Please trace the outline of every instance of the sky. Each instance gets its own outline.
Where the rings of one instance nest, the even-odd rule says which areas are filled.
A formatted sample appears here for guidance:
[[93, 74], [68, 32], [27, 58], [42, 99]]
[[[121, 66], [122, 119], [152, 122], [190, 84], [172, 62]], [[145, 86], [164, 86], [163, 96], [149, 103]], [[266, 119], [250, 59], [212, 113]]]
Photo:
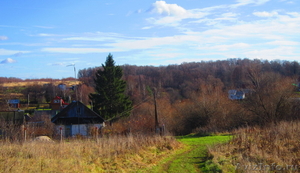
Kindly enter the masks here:
[[0, 77], [15, 77], [23, 79], [53, 78], [58, 79], [70, 77], [74, 77], [74, 66], [77, 72], [81, 69], [100, 66], [104, 63], [108, 54], [112, 54], [117, 66], [125, 64], [143, 66], [149, 65], [156, 66], [192, 62], [226, 60], [232, 58], [251, 59], [300, 61], [300, 0], [294, 0], [168, 0], [164, 1], [142, 0], [27, 0], [0, 0]]

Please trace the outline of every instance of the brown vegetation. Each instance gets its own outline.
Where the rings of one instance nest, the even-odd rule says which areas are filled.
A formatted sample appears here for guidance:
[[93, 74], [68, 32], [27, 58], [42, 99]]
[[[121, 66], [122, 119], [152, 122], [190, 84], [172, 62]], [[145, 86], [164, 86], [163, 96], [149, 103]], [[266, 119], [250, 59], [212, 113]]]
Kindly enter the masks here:
[[[281, 172], [296, 172], [300, 170], [300, 144], [299, 140], [300, 136], [300, 122], [281, 122], [277, 124], [271, 124], [265, 127], [249, 127], [236, 131], [234, 136], [230, 143], [216, 146], [210, 149], [210, 153], [214, 158], [213, 160], [222, 168], [224, 172], [253, 172], [258, 171], [262, 172], [277, 171], [281, 170]], [[282, 169], [285, 168], [285, 171]]]
[[93, 140], [72, 140], [60, 143], [38, 142], [14, 143], [0, 143], [1, 150], [0, 151], [1, 161], [0, 168], [0, 172], [83, 172], [130, 172], [138, 170], [142, 168], [150, 167], [156, 164], [160, 158], [171, 152], [175, 148], [179, 147], [179, 143], [172, 137], [165, 137], [141, 135], [137, 136], [130, 135], [126, 137], [122, 136], [117, 136], [106, 138], [99, 138], [97, 141]]
[[52, 78], [44, 79], [28, 79], [24, 80], [16, 78], [6, 78], [0, 77], [0, 83], [2, 87], [19, 87], [24, 86], [39, 85], [52, 84], [57, 85], [61, 83], [65, 83], [67, 85], [74, 85], [80, 83], [77, 81], [73, 78], [69, 78], [58, 80], [60, 79], [50, 79]]

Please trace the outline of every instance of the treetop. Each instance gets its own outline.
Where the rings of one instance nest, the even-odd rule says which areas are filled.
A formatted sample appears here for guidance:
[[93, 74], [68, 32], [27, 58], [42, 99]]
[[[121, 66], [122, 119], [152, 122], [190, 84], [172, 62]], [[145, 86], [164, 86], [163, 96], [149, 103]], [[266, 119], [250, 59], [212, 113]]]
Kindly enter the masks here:
[[106, 59], [105, 64], [106, 67], [114, 67], [115, 65], [115, 63], [113, 59], [113, 56], [110, 52]]

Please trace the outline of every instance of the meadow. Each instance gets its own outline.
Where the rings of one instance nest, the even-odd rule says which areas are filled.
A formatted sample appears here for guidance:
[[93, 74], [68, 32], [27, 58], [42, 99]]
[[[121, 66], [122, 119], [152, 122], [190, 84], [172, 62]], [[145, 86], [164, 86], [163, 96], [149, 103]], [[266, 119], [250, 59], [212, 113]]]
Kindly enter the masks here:
[[94, 139], [84, 139], [68, 140], [61, 142], [42, 142], [30, 141], [23, 143], [16, 143], [1, 142], [0, 145], [0, 172], [11, 172], [16, 173], [20, 172], [24, 173], [29, 172], [95, 172], [134, 172], [142, 168], [150, 167], [157, 164], [160, 159], [177, 148], [178, 148], [182, 145], [174, 138], [170, 137], [137, 135], [131, 135], [127, 136], [118, 136], [99, 138], [98, 140]]
[[189, 135], [176, 137], [168, 136], [142, 135], [114, 136], [98, 138], [72, 139], [66, 139], [62, 141], [46, 142], [29, 141], [25, 142], [18, 142], [0, 141], [0, 172], [91, 172], [138, 172], [142, 173], [149, 172], [213, 172], [279, 172], [297, 172], [300, 168], [300, 122], [287, 122], [285, 121], [263, 127], [249, 127], [236, 130], [232, 132], [232, 135], [219, 135], [205, 136]]

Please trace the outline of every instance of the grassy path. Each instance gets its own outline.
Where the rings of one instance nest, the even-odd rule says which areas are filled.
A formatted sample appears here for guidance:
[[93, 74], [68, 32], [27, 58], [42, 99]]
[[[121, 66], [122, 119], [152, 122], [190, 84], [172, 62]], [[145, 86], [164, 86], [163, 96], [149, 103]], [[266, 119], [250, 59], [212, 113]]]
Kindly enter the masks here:
[[186, 173], [207, 172], [219, 172], [218, 168], [214, 164], [210, 163], [210, 159], [207, 154], [207, 145], [212, 145], [216, 143], [227, 142], [230, 138], [230, 136], [207, 136], [203, 137], [191, 136], [185, 136], [181, 137], [178, 137], [178, 140], [185, 144], [185, 147], [182, 149], [177, 151], [162, 161], [159, 165], [148, 171], [150, 172], [155, 172], [160, 173], [164, 172], [171, 173], [179, 173], [177, 172], [183, 173], [188, 172]]

